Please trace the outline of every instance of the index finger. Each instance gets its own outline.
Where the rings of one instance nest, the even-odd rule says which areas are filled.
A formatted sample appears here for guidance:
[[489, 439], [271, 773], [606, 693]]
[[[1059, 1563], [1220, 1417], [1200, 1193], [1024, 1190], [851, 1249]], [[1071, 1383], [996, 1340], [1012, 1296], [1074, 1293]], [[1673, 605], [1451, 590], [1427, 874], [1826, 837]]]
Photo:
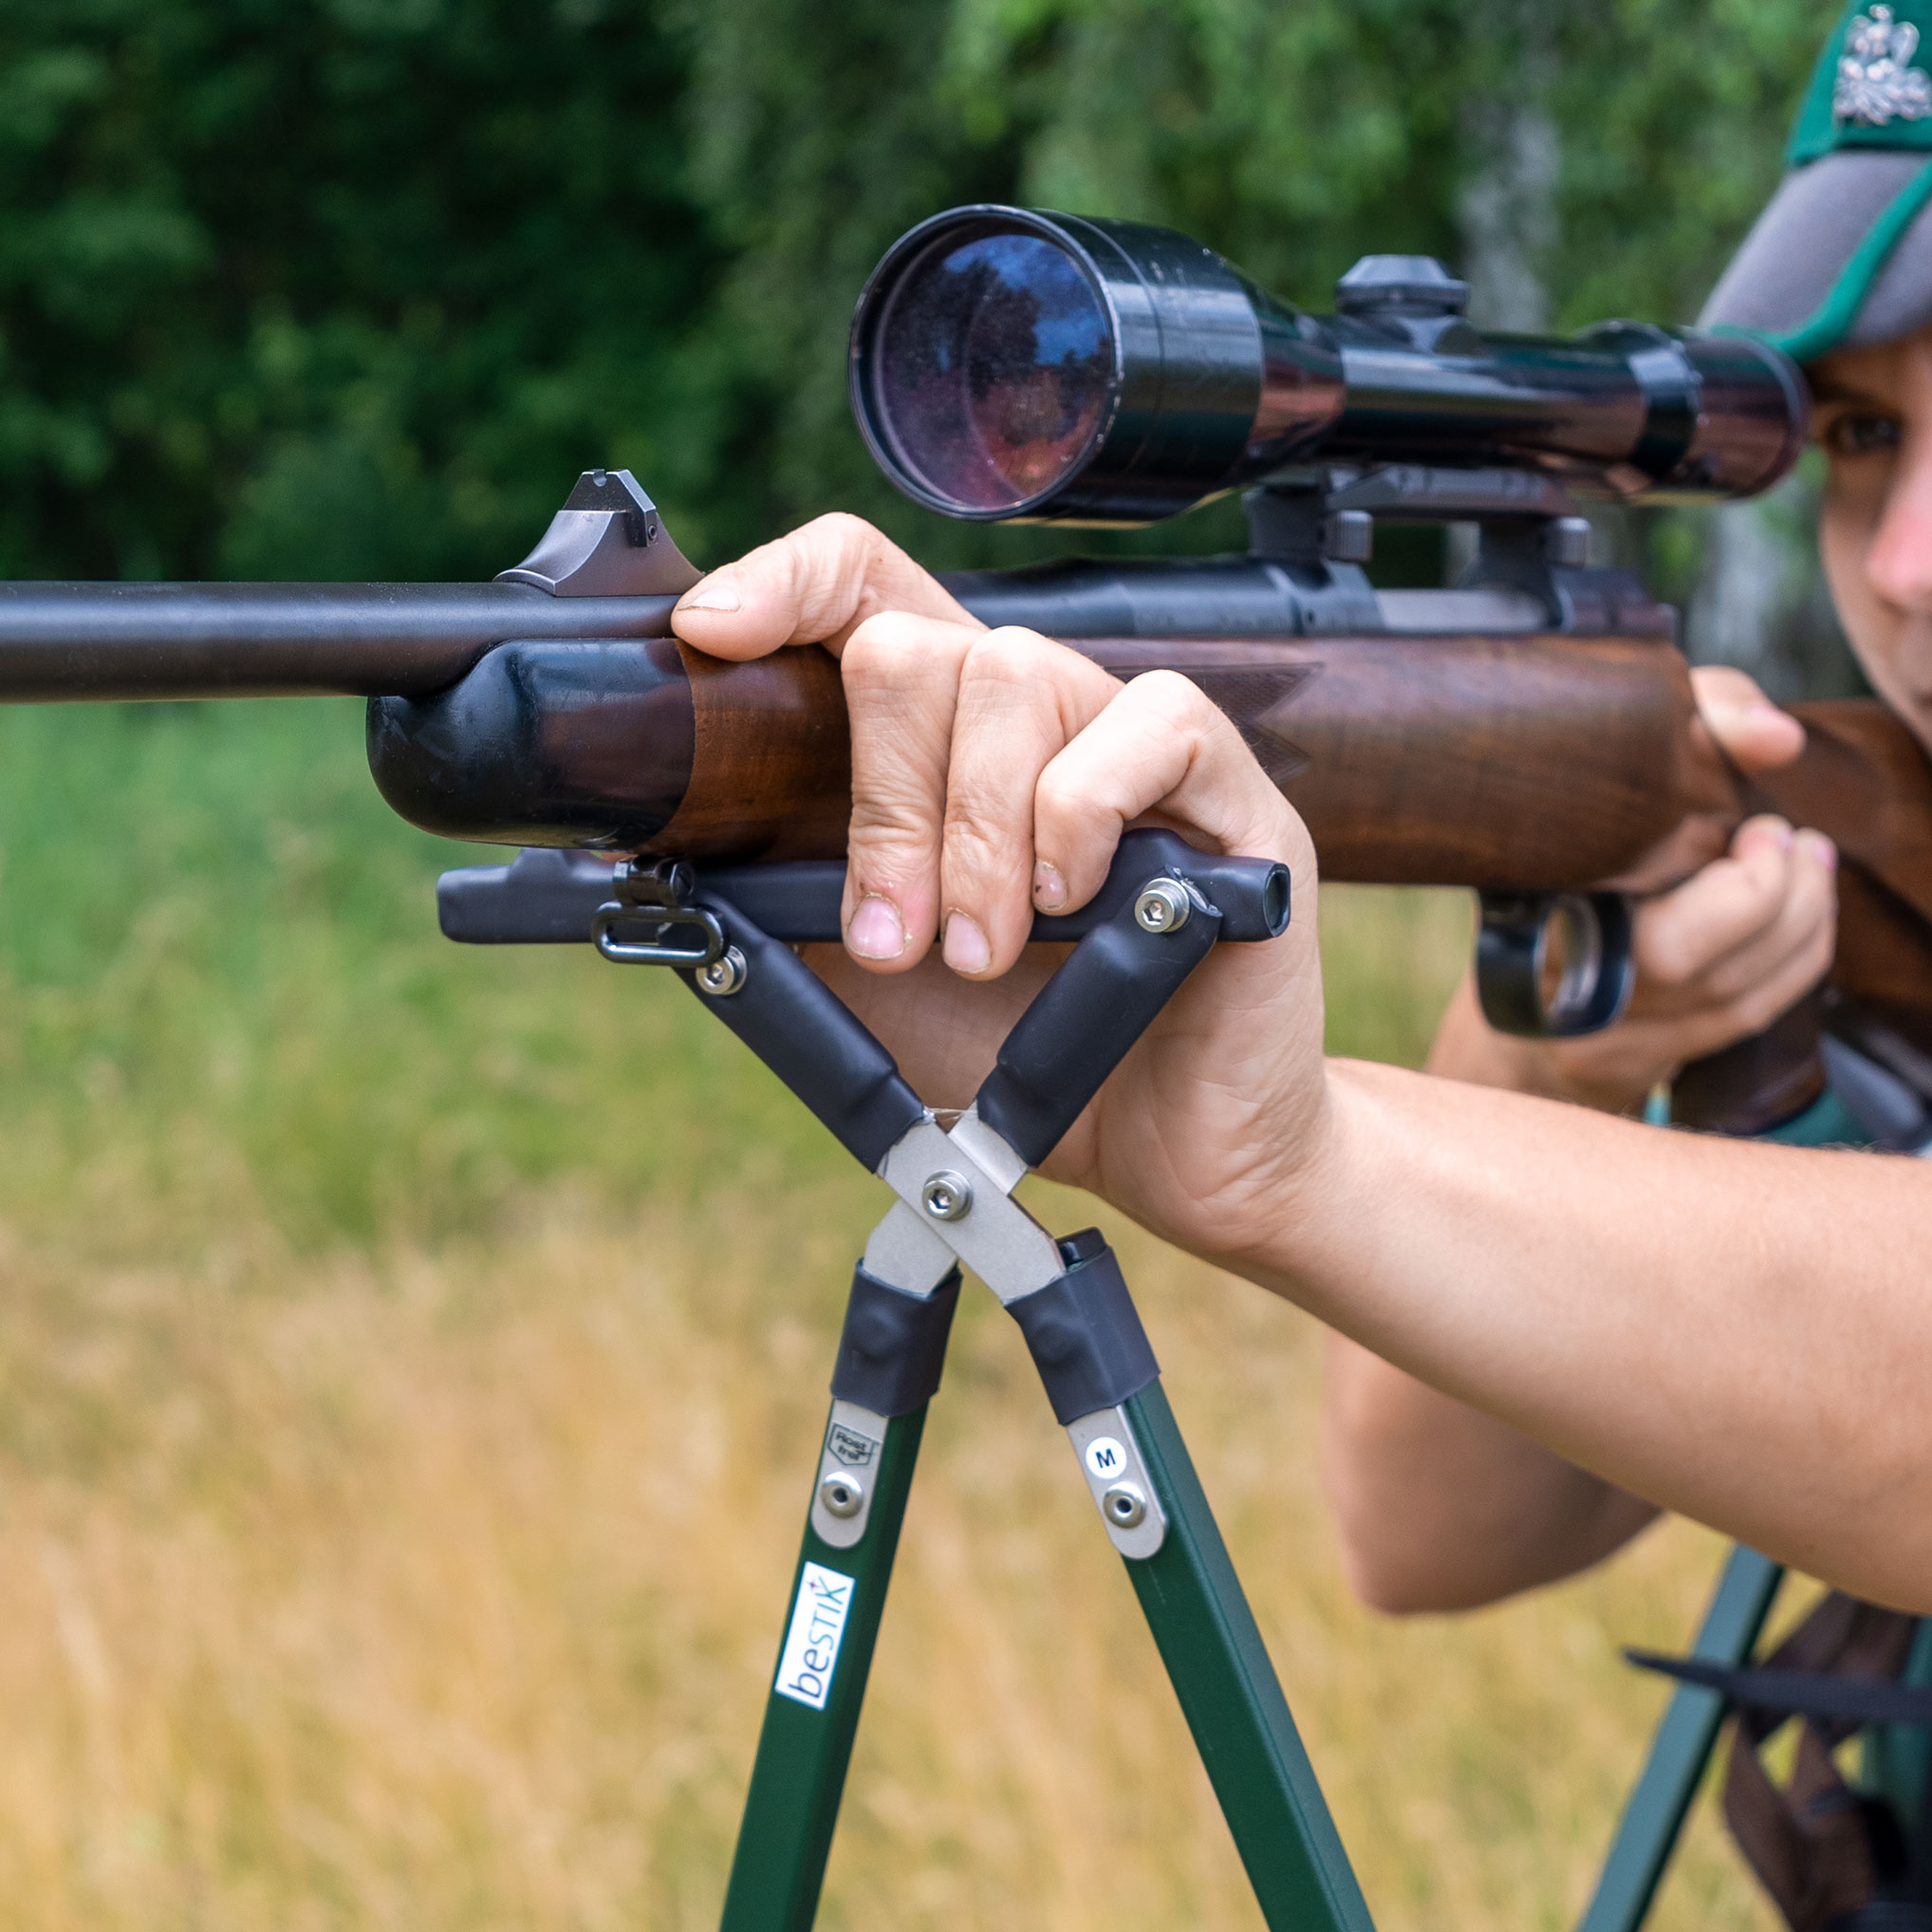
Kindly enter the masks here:
[[882, 533], [856, 516], [834, 511], [710, 573], [681, 598], [672, 616], [673, 629], [681, 640], [711, 655], [733, 659], [756, 659], [790, 644], [822, 643], [839, 655], [852, 631], [868, 617], [894, 610], [976, 628], [984, 627], [924, 569]]
[[1290, 859], [1311, 856], [1298, 821], [1281, 792], [1268, 780], [1227, 715], [1191, 681], [1171, 671], [1154, 671], [1132, 679], [1047, 766], [1034, 789], [1035, 857], [1065, 879], [1067, 906], [1081, 907], [1101, 888], [1123, 830], [1151, 811], [1193, 840], [1221, 852]]

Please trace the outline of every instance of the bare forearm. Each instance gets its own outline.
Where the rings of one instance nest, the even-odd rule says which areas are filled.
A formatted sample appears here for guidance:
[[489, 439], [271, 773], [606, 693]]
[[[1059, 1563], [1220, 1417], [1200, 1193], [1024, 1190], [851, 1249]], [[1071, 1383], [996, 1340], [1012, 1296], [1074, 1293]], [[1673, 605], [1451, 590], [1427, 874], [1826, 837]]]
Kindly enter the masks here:
[[[1655, 1508], [1573, 1463], [1498, 1419], [1457, 1401], [1337, 1333], [1330, 1338], [1326, 1406], [1324, 1474], [1350, 1580], [1363, 1601], [1393, 1614], [1475, 1607], [1575, 1572], [1609, 1554], [1655, 1516]], [[1446, 1079], [1619, 1109], [1625, 1097], [1620, 1090], [1583, 1092], [1565, 1076], [1548, 1043], [1518, 1040], [1490, 1029], [1481, 1013], [1473, 978], [1466, 975], [1442, 1016], [1426, 1070]]]
[[1924, 1388], [1932, 1373], [1932, 1295], [1923, 1284], [1932, 1235], [1932, 1170], [1915, 1162], [1673, 1136], [1550, 1103], [1344, 1061], [1329, 1069], [1333, 1126], [1262, 1241], [1222, 1260], [1287, 1294], [1391, 1363], [1515, 1429], [1608, 1483], [1721, 1528], [1796, 1566], [1887, 1602], [1932, 1610], [1932, 1525], [1923, 1505], [1932, 1443]]
[[1358, 1594], [1374, 1607], [1397, 1613], [1466, 1609], [1569, 1575], [1602, 1559], [1654, 1518], [1654, 1508], [1579, 1468], [1506, 1424], [1428, 1386], [1338, 1334], [1329, 1347], [1324, 1465], [1350, 1579]]

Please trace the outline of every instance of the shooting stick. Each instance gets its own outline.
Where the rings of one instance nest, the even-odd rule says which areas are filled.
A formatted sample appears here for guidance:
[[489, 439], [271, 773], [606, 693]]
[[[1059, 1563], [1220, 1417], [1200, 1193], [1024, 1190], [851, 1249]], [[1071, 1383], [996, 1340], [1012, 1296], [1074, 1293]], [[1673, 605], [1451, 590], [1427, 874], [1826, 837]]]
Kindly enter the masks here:
[[1370, 1932], [1365, 1908], [1158, 1378], [1158, 1366], [1113, 1254], [1096, 1229], [1056, 1240], [1010, 1198], [1016, 1183], [1051, 1150], [1106, 1077], [1217, 941], [1264, 943], [1287, 929], [1288, 871], [1273, 862], [1205, 858], [1167, 832], [1128, 833], [1099, 898], [1076, 916], [1037, 920], [1035, 938], [1076, 938], [1075, 948], [1012, 1029], [971, 1107], [948, 1124], [919, 1101], [882, 1045], [792, 953], [787, 941], [836, 933], [843, 867], [755, 867], [708, 878], [680, 864], [636, 862], [621, 869], [617, 896], [598, 917], [598, 944], [610, 958], [668, 964], [899, 1199], [871, 1235], [856, 1270], [831, 1386], [833, 1400], [724, 1910], [725, 1932], [800, 1932], [812, 1924], [928, 1403], [938, 1386], [963, 1262], [991, 1288], [1018, 1322], [1111, 1540], [1122, 1554], [1270, 1926]]
[[[1050, 1153], [1111, 1071], [1217, 942], [1267, 943], [1286, 930], [1290, 913], [1287, 869], [1265, 861], [1208, 858], [1163, 830], [1124, 834], [1105, 887], [1076, 915], [1036, 918], [1031, 938], [1078, 942], [1010, 1032], [974, 1103], [957, 1117], [936, 1116], [907, 1086], [886, 1050], [791, 949], [837, 939], [845, 866], [832, 861], [701, 868], [676, 860], [609, 862], [555, 850], [527, 850], [513, 866], [446, 873], [438, 892], [444, 932], [474, 943], [583, 939], [585, 887], [608, 889], [590, 936], [611, 961], [669, 966], [896, 1197], [855, 1268], [805, 1530], [724, 1906], [722, 1932], [807, 1932], [813, 1923], [928, 1405], [938, 1389], [963, 1264], [982, 1279], [1014, 1317], [1142, 1608], [1268, 1925], [1279, 1932], [1373, 1932], [1366, 1906], [1158, 1377], [1158, 1365], [1113, 1254], [1097, 1229], [1055, 1239], [1011, 1198], [1016, 1183]], [[1715, 1692], [1681, 1684], [1631, 1800], [1582, 1932], [1635, 1932], [1647, 1910], [1715, 1741], [1724, 1706]], [[1734, 1553], [1693, 1655], [1721, 1664], [1748, 1660], [1782, 1572], [1742, 1548]]]

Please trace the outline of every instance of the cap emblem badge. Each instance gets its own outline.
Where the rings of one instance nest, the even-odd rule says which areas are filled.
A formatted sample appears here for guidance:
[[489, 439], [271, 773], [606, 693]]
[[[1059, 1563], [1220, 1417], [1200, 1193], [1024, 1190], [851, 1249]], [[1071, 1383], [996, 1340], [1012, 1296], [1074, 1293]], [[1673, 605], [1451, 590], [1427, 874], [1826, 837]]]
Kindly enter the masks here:
[[1916, 25], [1897, 22], [1890, 5], [1876, 4], [1851, 21], [1838, 65], [1832, 107], [1838, 122], [1881, 127], [1895, 120], [1921, 120], [1932, 114], [1932, 77], [1912, 65], [1921, 36]]

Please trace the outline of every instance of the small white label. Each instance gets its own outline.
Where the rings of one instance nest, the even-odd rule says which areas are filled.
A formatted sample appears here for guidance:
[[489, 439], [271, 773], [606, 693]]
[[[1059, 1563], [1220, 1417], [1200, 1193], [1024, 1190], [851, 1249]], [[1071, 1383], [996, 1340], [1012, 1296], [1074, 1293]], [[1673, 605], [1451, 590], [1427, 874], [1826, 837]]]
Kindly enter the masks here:
[[1101, 1436], [1089, 1442], [1085, 1451], [1085, 1463], [1092, 1477], [1101, 1481], [1110, 1481], [1125, 1473], [1128, 1465], [1126, 1452], [1123, 1444], [1112, 1437]]
[[880, 1446], [877, 1440], [835, 1422], [828, 1429], [827, 1446], [830, 1455], [847, 1467], [862, 1468], [869, 1465]]
[[828, 1695], [852, 1599], [854, 1579], [807, 1561], [802, 1575], [774, 1684], [776, 1692], [817, 1710], [823, 1710]]

